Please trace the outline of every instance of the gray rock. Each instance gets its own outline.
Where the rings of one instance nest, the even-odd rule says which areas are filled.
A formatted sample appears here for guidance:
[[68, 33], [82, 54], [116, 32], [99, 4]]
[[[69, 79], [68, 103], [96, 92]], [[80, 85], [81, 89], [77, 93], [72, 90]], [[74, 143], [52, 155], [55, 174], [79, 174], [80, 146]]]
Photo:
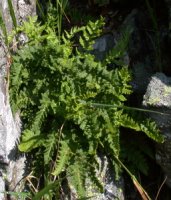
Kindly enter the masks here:
[[[13, 116], [9, 102], [8, 89], [7, 83], [4, 77], [7, 75], [8, 55], [8, 50], [6, 46], [5, 47], [4, 36], [2, 30], [0, 30], [0, 200], [6, 200], [5, 191], [6, 187], [8, 187], [9, 191], [20, 192], [22, 191], [21, 182], [25, 172], [25, 156], [19, 153], [17, 148], [17, 144], [19, 140], [21, 132], [20, 127], [21, 129], [21, 124], [19, 116], [16, 114], [15, 118]], [[35, 0], [24, 1], [18, 0], [12, 0], [13, 6], [18, 22], [26, 19], [30, 15], [34, 15], [36, 9], [35, 4]], [[8, 33], [12, 30], [13, 26], [8, 6], [8, 0], [0, 0], [0, 10], [2, 14]], [[17, 199], [12, 197], [9, 199]], [[23, 14], [25, 11], [25, 15]]]
[[20, 22], [27, 20], [28, 17], [31, 16], [35, 16], [36, 14], [36, 1], [34, 0], [18, 0], [17, 3], [18, 13], [18, 17]]
[[168, 77], [162, 73], [157, 73], [153, 76], [152, 76], [151, 80], [148, 86], [146, 94], [144, 96], [144, 100], [143, 104], [157, 107], [165, 107], [171, 109], [171, 78]]
[[[100, 37], [95, 40], [95, 44], [93, 46], [93, 51], [91, 52], [95, 57], [97, 60], [102, 61], [110, 51], [111, 50], [116, 47], [114, 46], [121, 41], [119, 40], [122, 40], [121, 35], [122, 37], [121, 33], [120, 35], [115, 32], [114, 32], [110, 34], [106, 34]], [[122, 63], [126, 65], [129, 65], [129, 57], [125, 48], [125, 52], [118, 58], [121, 59]], [[115, 67], [115, 65], [117, 63], [113, 63]]]
[[87, 182], [89, 187], [86, 188], [89, 195], [94, 197], [90, 198], [92, 200], [111, 200], [115, 199], [124, 200], [124, 182], [122, 177], [118, 180], [115, 179], [115, 175], [113, 171], [113, 169], [109, 163], [109, 159], [104, 155], [101, 154], [97, 159], [97, 161], [99, 165], [99, 170], [96, 171], [97, 176], [100, 182], [103, 186], [104, 187], [104, 191], [105, 192], [101, 193], [94, 188], [93, 187], [93, 183], [91, 183], [89, 179]]
[[137, 63], [133, 65], [133, 70], [132, 68], [133, 76], [133, 81], [131, 83], [133, 87], [134, 91], [135, 92], [141, 94], [143, 94], [145, 91], [149, 83], [150, 79], [152, 75], [152, 74], [149, 69], [148, 65], [142, 64], [144, 63], [138, 63], [137, 61]]
[[101, 61], [102, 60], [105, 58], [106, 53], [114, 47], [116, 42], [115, 43], [115, 39], [113, 35], [111, 34], [108, 34], [104, 35], [96, 39], [94, 46], [93, 44], [93, 49], [95, 49], [91, 52], [95, 55], [96, 59]]
[[[95, 187], [93, 182], [88, 178], [86, 180], [86, 194], [89, 200], [123, 200], [125, 199], [124, 190], [124, 181], [122, 177], [119, 178], [119, 180], [116, 180], [114, 172], [114, 170], [111, 166], [109, 162], [109, 160], [105, 155], [101, 154], [97, 156], [97, 162], [100, 168], [96, 169], [96, 176], [99, 181], [103, 187], [103, 192], [101, 192]], [[77, 194], [75, 189], [70, 183], [69, 179], [68, 178], [68, 182], [70, 189], [71, 187], [71, 193], [70, 197], [72, 198], [64, 198], [67, 200], [73, 200], [77, 199]]]
[[151, 113], [149, 114], [151, 118], [155, 120], [165, 138], [165, 142], [161, 144], [157, 144], [156, 147], [156, 160], [157, 162], [161, 167], [164, 173], [167, 178], [166, 182], [169, 187], [171, 187], [171, 131], [170, 133], [171, 127], [171, 77], [167, 77], [162, 73], [155, 73], [157, 74], [153, 75], [149, 84], [146, 92], [143, 99], [143, 105], [147, 107], [160, 112], [161, 112], [166, 114], [161, 114]]
[[0, 174], [1, 172], [0, 181], [0, 191], [4, 192], [5, 185], [8, 185], [10, 191], [13, 191], [13, 189], [18, 190], [18, 184], [24, 175], [25, 161], [25, 157], [23, 156], [18, 157], [18, 153], [16, 145], [19, 139], [21, 131], [20, 130], [20, 121], [14, 119], [11, 110], [10, 106], [6, 92], [6, 88], [5, 82], [3, 77], [0, 77]]

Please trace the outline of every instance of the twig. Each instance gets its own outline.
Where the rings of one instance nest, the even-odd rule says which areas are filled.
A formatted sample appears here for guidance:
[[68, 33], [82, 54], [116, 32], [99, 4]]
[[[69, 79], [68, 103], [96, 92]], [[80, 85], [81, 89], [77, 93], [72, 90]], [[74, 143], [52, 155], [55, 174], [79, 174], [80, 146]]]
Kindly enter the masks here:
[[163, 186], [167, 179], [167, 176], [166, 176], [159, 189], [155, 198], [155, 200], [157, 200], [161, 190]]

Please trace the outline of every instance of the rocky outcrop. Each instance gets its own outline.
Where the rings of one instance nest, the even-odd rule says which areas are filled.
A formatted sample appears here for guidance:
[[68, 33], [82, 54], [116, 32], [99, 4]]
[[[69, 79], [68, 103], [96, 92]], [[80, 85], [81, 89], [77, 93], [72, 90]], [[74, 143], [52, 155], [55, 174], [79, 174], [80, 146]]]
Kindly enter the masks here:
[[[24, 175], [25, 167], [25, 156], [20, 154], [17, 148], [17, 144], [20, 137], [21, 129], [21, 124], [19, 116], [13, 117], [12, 112], [10, 106], [8, 92], [8, 81], [6, 77], [8, 76], [8, 72], [7, 68], [10, 67], [9, 58], [9, 53], [4, 41], [4, 36], [2, 30], [0, 30], [0, 200], [6, 199], [5, 191], [21, 191], [21, 181]], [[35, 1], [13, 0], [12, 3], [19, 24], [28, 17], [26, 16], [35, 14]], [[13, 25], [8, 6], [8, 1], [4, 0], [1, 0], [0, 5], [0, 11], [3, 17], [3, 20], [6, 26], [9, 35], [12, 29]], [[13, 197], [10, 198], [13, 199]]]
[[149, 84], [146, 92], [144, 96], [143, 105], [157, 111], [162, 113], [160, 114], [154, 113], [150, 113], [150, 117], [155, 120], [165, 138], [165, 142], [162, 144], [156, 144], [156, 160], [157, 162], [161, 167], [166, 177], [167, 177], [166, 182], [169, 187], [171, 187], [171, 131], [170, 133], [171, 127], [171, 77], [167, 77], [162, 73], [155, 73], [157, 74], [153, 75]]
[[[86, 186], [86, 196], [91, 200], [112, 200], [114, 199], [125, 200], [125, 193], [124, 186], [125, 186], [123, 177], [120, 177], [120, 178], [116, 180], [115, 175], [113, 168], [110, 163], [109, 159], [104, 155], [101, 152], [96, 159], [96, 160], [98, 164], [98, 169], [96, 169], [96, 175], [97, 179], [101, 185], [102, 188], [100, 189], [103, 191], [100, 191], [91, 179], [87, 178], [86, 179], [85, 188]], [[68, 178], [68, 185], [70, 189], [65, 191], [64, 199], [67, 200], [74, 200], [78, 198], [77, 192], [71, 183], [70, 178]]]

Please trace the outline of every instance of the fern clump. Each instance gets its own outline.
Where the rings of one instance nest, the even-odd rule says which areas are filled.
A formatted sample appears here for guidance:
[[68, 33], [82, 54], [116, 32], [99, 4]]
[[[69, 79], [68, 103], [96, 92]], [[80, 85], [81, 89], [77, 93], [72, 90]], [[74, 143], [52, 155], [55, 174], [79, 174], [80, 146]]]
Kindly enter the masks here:
[[[89, 22], [86, 26], [78, 28], [74, 28], [69, 32], [66, 31], [61, 38], [57, 37], [54, 27], [49, 26], [49, 21], [43, 25], [39, 24], [35, 18], [30, 18], [28, 22], [24, 22], [23, 26], [17, 28], [17, 32], [24, 32], [28, 37], [28, 41], [24, 46], [19, 49], [13, 57], [13, 63], [11, 68], [10, 89], [10, 99], [14, 113], [19, 111], [23, 122], [23, 130], [22, 137], [19, 149], [24, 152], [29, 152], [35, 149], [37, 158], [35, 158], [34, 167], [40, 168], [38, 176], [44, 173], [44, 187], [51, 183], [64, 177], [69, 177], [70, 181], [75, 188], [79, 197], [86, 197], [85, 180], [88, 174], [96, 184], [95, 170], [97, 167], [96, 157], [99, 149], [106, 152], [111, 158], [116, 174], [119, 174], [120, 166], [116, 161], [120, 156], [120, 127], [125, 127], [144, 132], [149, 137], [161, 143], [163, 139], [153, 122], [146, 120], [139, 119], [124, 108], [124, 104], [127, 100], [128, 95], [132, 94], [132, 89], [130, 85], [131, 75], [127, 66], [121, 66], [116, 69], [108, 70], [107, 64], [114, 62], [118, 57], [118, 52], [114, 51], [107, 56], [103, 62], [96, 61], [91, 52], [94, 41], [101, 33], [104, 22], [103, 17], [95, 22]], [[39, 166], [39, 159], [44, 157], [43, 166]]]

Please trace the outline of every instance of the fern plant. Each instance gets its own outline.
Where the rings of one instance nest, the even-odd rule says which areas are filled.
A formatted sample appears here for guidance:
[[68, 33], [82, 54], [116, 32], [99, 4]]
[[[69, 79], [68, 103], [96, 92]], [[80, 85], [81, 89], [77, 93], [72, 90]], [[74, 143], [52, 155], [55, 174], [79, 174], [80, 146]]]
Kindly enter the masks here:
[[[23, 130], [21, 142], [19, 146], [20, 151], [27, 152], [31, 152], [35, 156], [33, 159], [33, 169], [36, 177], [42, 177], [43, 183], [39, 188], [44, 188], [37, 196], [42, 199], [45, 194], [50, 199], [55, 196], [59, 200], [60, 192], [60, 186], [66, 178], [70, 183], [76, 189], [78, 198], [86, 198], [85, 178], [89, 176], [96, 185], [103, 189], [96, 176], [95, 171], [98, 166], [96, 159], [99, 149], [106, 152], [111, 158], [113, 166], [117, 175], [119, 174], [120, 166], [117, 161], [120, 157], [120, 127], [124, 127], [144, 132], [150, 138], [158, 142], [162, 142], [163, 138], [156, 127], [155, 123], [147, 119], [139, 119], [127, 109], [126, 110], [124, 104], [127, 100], [127, 97], [132, 93], [132, 89], [130, 85], [131, 75], [127, 66], [121, 66], [116, 69], [108, 70], [108, 63], [115, 62], [118, 57], [118, 51], [113, 51], [107, 56], [103, 62], [96, 61], [93, 55], [90, 53], [95, 39], [101, 34], [104, 21], [102, 17], [97, 22], [90, 22], [84, 27], [75, 27], [69, 32], [65, 31], [61, 39], [57, 37], [54, 27], [48, 25], [52, 23], [49, 20], [43, 25], [37, 22], [36, 18], [30, 18], [28, 22], [24, 22], [23, 26], [17, 28], [15, 34], [19, 32], [23, 32], [27, 35], [29, 39], [25, 46], [21, 47], [13, 57], [13, 62], [11, 70], [10, 89], [10, 97], [13, 113], [19, 112], [23, 122]], [[59, 185], [57, 188], [52, 184], [59, 180]], [[51, 21], [53, 16], [48, 17]]]

